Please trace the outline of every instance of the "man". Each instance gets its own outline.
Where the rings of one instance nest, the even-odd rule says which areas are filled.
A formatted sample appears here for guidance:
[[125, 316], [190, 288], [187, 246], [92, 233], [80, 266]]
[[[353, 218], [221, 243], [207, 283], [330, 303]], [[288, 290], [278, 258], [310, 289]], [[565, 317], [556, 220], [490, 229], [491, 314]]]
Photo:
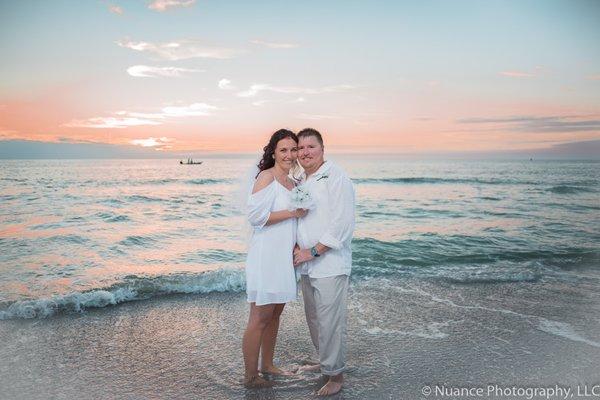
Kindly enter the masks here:
[[298, 161], [305, 171], [303, 182], [317, 206], [305, 216], [298, 220], [297, 246], [294, 252], [294, 265], [300, 269], [302, 290], [306, 317], [312, 341], [319, 355], [320, 369], [322, 374], [328, 377], [327, 383], [316, 393], [321, 396], [331, 395], [340, 391], [343, 383], [343, 371], [345, 367], [345, 343], [347, 311], [347, 294], [352, 258], [350, 245], [354, 228], [355, 198], [352, 182], [341, 168], [329, 161], [324, 161], [324, 148], [321, 133], [308, 127], [298, 133]]

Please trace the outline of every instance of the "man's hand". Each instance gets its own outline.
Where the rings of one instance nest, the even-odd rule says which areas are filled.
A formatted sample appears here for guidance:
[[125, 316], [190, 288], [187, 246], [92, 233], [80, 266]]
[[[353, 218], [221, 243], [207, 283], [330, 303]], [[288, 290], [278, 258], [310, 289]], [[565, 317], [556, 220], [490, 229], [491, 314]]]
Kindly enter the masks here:
[[301, 264], [308, 261], [312, 260], [314, 258], [311, 253], [310, 249], [300, 249], [299, 247], [295, 247], [294, 252], [294, 266], [296, 267]]

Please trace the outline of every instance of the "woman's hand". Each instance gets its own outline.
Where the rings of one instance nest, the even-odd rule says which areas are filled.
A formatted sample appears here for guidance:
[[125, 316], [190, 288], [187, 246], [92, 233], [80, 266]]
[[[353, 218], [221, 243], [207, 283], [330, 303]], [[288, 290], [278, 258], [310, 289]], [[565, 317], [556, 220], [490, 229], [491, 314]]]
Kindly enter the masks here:
[[302, 218], [308, 213], [308, 209], [297, 209], [293, 210], [286, 210], [274, 211], [269, 214], [269, 218], [267, 221], [266, 226], [274, 225], [275, 224], [287, 220], [291, 218]]
[[308, 209], [304, 209], [300, 208], [293, 211], [291, 211], [292, 215], [296, 218], [301, 218], [305, 216], [308, 212]]

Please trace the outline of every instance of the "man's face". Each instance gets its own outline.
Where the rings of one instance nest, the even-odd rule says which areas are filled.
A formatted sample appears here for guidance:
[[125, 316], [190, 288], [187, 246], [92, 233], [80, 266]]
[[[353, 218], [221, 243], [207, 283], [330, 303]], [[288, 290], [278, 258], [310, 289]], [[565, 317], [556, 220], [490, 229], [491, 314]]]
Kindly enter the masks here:
[[319, 166], [323, 163], [324, 155], [324, 150], [323, 148], [315, 136], [308, 136], [306, 137], [300, 137], [298, 145], [298, 160], [301, 166], [305, 169], [311, 170]]

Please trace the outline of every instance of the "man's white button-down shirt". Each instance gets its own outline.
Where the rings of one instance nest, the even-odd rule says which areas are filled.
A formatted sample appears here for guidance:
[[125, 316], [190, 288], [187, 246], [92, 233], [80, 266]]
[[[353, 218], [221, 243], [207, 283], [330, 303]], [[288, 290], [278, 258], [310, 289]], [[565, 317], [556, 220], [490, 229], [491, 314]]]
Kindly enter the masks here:
[[350, 275], [352, 260], [351, 243], [355, 222], [355, 194], [352, 182], [342, 169], [330, 161], [326, 162], [313, 174], [307, 178], [303, 176], [303, 183], [316, 203], [316, 208], [309, 211], [307, 215], [298, 220], [297, 242], [301, 249], [308, 249], [320, 243], [331, 248], [320, 256], [299, 266], [300, 272], [313, 278], [320, 278], [341, 275]]

